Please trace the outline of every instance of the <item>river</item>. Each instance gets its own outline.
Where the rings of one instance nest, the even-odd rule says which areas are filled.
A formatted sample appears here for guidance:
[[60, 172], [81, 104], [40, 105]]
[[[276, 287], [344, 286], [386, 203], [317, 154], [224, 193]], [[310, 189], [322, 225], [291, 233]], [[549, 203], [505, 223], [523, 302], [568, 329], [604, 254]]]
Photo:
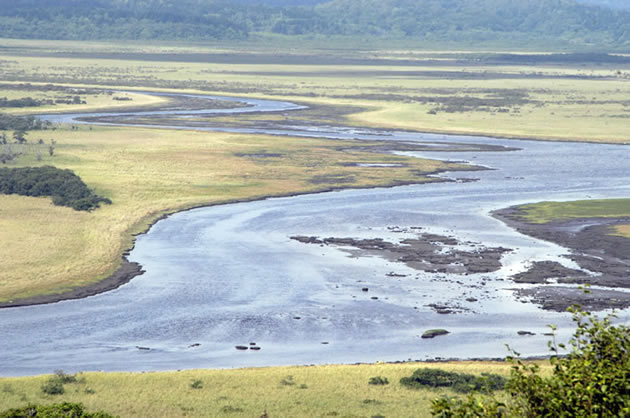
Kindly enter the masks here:
[[[466, 161], [493, 169], [484, 171], [445, 173], [440, 176], [476, 179], [472, 182], [448, 182], [388, 188], [341, 191], [201, 208], [175, 214], [155, 224], [148, 233], [140, 236], [128, 259], [140, 263], [147, 272], [113, 291], [87, 298], [43, 305], [0, 310], [0, 375], [31, 375], [62, 369], [68, 372], [92, 370], [129, 371], [420, 360], [440, 358], [494, 358], [507, 356], [506, 343], [527, 357], [547, 354], [547, 324], [557, 324], [561, 340], [573, 332], [569, 314], [542, 311], [536, 305], [515, 299], [512, 289], [519, 287], [505, 277], [523, 270], [531, 260], [556, 260], [569, 267], [575, 266], [563, 256], [567, 249], [520, 234], [488, 215], [492, 210], [530, 201], [630, 197], [630, 147], [619, 145], [515, 140], [333, 127], [281, 127], [272, 131], [198, 126], [193, 129], [392, 141], [489, 144], [521, 148], [511, 152], [432, 152], [408, 153], [417, 157]], [[417, 235], [417, 230], [452, 236], [463, 242], [510, 248], [498, 272], [451, 276], [414, 270], [403, 264], [373, 256], [355, 256], [341, 248], [300, 243], [288, 237], [296, 235], [328, 237], [381, 238], [395, 242]], [[251, 106], [224, 112], [283, 111], [300, 108], [290, 103], [234, 98]], [[461, 307], [461, 313], [443, 315], [426, 305], [434, 303]], [[451, 334], [433, 339], [419, 338], [426, 329], [446, 328]], [[76, 117], [85, 115], [45, 116], [55, 122], [75, 122]], [[618, 313], [621, 321], [630, 322], [629, 310]], [[255, 345], [259, 350], [238, 350], [234, 347]], [[536, 336], [519, 336], [518, 330], [532, 331]]]

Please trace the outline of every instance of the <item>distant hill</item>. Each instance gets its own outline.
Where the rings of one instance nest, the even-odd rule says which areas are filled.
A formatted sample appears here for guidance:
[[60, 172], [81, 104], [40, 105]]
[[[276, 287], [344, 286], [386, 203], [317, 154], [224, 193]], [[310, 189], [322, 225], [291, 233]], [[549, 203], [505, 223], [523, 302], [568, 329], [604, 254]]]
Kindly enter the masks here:
[[531, 41], [563, 42], [575, 46], [630, 46], [630, 11], [610, 8], [621, 5], [627, 0], [579, 0], [601, 6], [609, 3], [610, 7], [600, 7], [582, 4], [573, 0], [281, 0], [20, 0], [4, 3], [0, 9], [0, 33], [2, 37], [54, 39], [171, 39], [175, 40], [246, 39], [254, 33], [269, 33], [326, 37], [332, 36], [371, 37], [394, 39], [415, 39], [428, 41], [479, 42], [497, 41], [521, 45]]

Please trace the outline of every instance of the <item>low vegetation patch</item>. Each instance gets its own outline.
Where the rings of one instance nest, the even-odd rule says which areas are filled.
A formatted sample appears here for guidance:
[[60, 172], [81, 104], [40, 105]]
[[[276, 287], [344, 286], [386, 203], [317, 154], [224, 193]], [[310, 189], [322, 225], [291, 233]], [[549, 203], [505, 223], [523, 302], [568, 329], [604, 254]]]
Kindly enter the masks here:
[[50, 166], [41, 167], [9, 168], [0, 168], [0, 193], [35, 197], [50, 196], [55, 205], [70, 207], [74, 209], [87, 211], [95, 209], [102, 203], [111, 204], [111, 200], [94, 194], [80, 178], [70, 170], [63, 170]]
[[[505, 385], [508, 398], [499, 400], [490, 395], [471, 395], [465, 400], [444, 398], [433, 401], [432, 414], [443, 417], [485, 416], [502, 417], [523, 416], [527, 417], [542, 416], [588, 416], [613, 417], [630, 415], [630, 339], [630, 328], [624, 325], [612, 325], [611, 316], [601, 319], [574, 307], [570, 309], [573, 313], [577, 328], [572, 338], [567, 345], [550, 342], [549, 346], [553, 354], [549, 359], [554, 373], [550, 376], [541, 376], [539, 366], [535, 364], [528, 364], [518, 358], [518, 353], [514, 352], [515, 357], [508, 357], [508, 361], [513, 364], [511, 374]], [[559, 349], [571, 348], [567, 356], [559, 356]]]
[[0, 413], [0, 418], [25, 418], [29, 417], [54, 418], [70, 417], [73, 418], [113, 418], [113, 416], [107, 413], [101, 411], [97, 412], [87, 412], [82, 404], [78, 403], [73, 403], [63, 402], [63, 403], [48, 405], [33, 405], [22, 408], [18, 408], [10, 409]]
[[565, 220], [575, 218], [607, 218], [630, 217], [630, 199], [592, 199], [590, 200], [585, 200], [561, 202], [542, 202], [523, 205], [515, 208], [519, 210], [520, 218], [528, 222], [535, 223], [547, 223], [556, 220]]
[[376, 377], [371, 377], [368, 382], [371, 385], [388, 385], [389, 383], [389, 381], [387, 377], [379, 376], [374, 376]]
[[399, 382], [404, 386], [415, 389], [422, 388], [448, 388], [460, 393], [467, 393], [475, 391], [486, 391], [503, 390], [505, 383], [505, 377], [495, 374], [482, 373], [480, 377], [472, 374], [454, 372], [430, 368], [422, 368], [417, 370], [409, 377], [403, 377]]

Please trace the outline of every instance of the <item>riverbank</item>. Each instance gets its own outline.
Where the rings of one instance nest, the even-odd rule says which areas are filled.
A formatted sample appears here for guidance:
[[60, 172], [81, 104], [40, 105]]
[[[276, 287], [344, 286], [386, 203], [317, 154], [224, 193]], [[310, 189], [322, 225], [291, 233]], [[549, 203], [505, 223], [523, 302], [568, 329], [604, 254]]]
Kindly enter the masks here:
[[[139, 271], [126, 265], [121, 272], [116, 273], [123, 262], [120, 257], [133, 246], [133, 238], [166, 214], [201, 206], [350, 188], [384, 187], [439, 181], [429, 175], [441, 172], [472, 169], [471, 165], [427, 160], [390, 154], [397, 149], [396, 143], [380, 141], [368, 142], [347, 140], [339, 141], [290, 137], [134, 128], [67, 126], [45, 133], [57, 142], [54, 156], [37, 161], [35, 154], [20, 156], [16, 165], [33, 166], [49, 164], [73, 170], [98, 193], [111, 199], [113, 204], [89, 213], [78, 213], [70, 209], [53, 206], [49, 200], [0, 195], [5, 254], [0, 261], [4, 281], [0, 291], [0, 302], [11, 306], [28, 304], [32, 300], [52, 302], [59, 298], [50, 296], [68, 293], [72, 297], [112, 288], [127, 281]], [[104, 278], [109, 285], [104, 287], [98, 285]], [[413, 149], [407, 144], [402, 150]]]
[[[495, 373], [508, 376], [511, 364], [504, 362], [467, 362], [379, 364], [258, 368], [227, 370], [191, 370], [145, 373], [79, 373], [76, 383], [65, 384], [65, 393], [61, 395], [45, 395], [40, 387], [50, 376], [11, 378], [0, 378], [0, 403], [5, 408], [24, 406], [28, 403], [81, 402], [90, 410], [102, 410], [121, 417], [165, 416], [173, 417], [194, 416], [230, 416], [257, 417], [267, 413], [269, 417], [290, 416], [296, 417], [323, 416], [407, 416], [421, 417], [430, 416], [429, 410], [432, 399], [447, 395], [456, 396], [453, 391], [445, 389], [409, 389], [399, 384], [400, 378], [410, 376], [416, 368], [427, 367], [470, 374]], [[378, 376], [387, 379], [387, 384], [377, 385], [369, 384], [370, 379]], [[548, 373], [549, 367], [540, 361], [543, 373]]]
[[[528, 270], [511, 277], [515, 282], [534, 285], [528, 288], [516, 290], [517, 297], [537, 303], [544, 309], [562, 312], [571, 305], [578, 304], [587, 310], [596, 311], [615, 308], [622, 309], [630, 306], [630, 292], [617, 290], [615, 288], [630, 289], [630, 238], [616, 233], [616, 227], [630, 223], [630, 216], [614, 216], [618, 211], [613, 212], [613, 216], [570, 216], [570, 208], [562, 212], [563, 203], [559, 203], [556, 216], [538, 222], [527, 216], [528, 212], [535, 211], [536, 205], [518, 206], [494, 211], [494, 216], [521, 233], [543, 240], [549, 241], [569, 249], [566, 259], [575, 263], [580, 268], [568, 268], [556, 262], [536, 262], [530, 265]], [[588, 294], [577, 288], [578, 285], [591, 285]], [[576, 206], [576, 202], [565, 202], [564, 207]], [[583, 204], [587, 205], [592, 203], [584, 200]], [[630, 204], [626, 206], [630, 213]]]

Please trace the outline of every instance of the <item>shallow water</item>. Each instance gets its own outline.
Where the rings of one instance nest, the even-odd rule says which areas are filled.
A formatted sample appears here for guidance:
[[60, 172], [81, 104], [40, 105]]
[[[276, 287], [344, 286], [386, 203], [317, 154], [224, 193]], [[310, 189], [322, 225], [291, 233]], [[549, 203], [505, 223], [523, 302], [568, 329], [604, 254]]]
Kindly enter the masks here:
[[[380, 132], [350, 128], [292, 126], [268, 133], [344, 138], [488, 144], [522, 148], [513, 152], [423, 152], [410, 155], [453, 160], [467, 160], [494, 170], [442, 174], [446, 177], [475, 178], [476, 182], [455, 182], [363, 190], [352, 190], [211, 207], [182, 212], [157, 223], [146, 235], [140, 236], [129, 259], [143, 265], [146, 273], [116, 290], [85, 299], [38, 306], [0, 310], [0, 335], [9, 336], [0, 340], [0, 374], [5, 375], [48, 373], [58, 368], [70, 372], [82, 370], [147, 370], [390, 361], [443, 357], [472, 358], [504, 357], [506, 342], [524, 355], [546, 355], [547, 323], [559, 324], [562, 339], [572, 332], [570, 317], [515, 300], [510, 290], [518, 286], [504, 278], [523, 269], [527, 263], [536, 260], [557, 260], [570, 267], [572, 262], [560, 257], [567, 249], [519, 234], [487, 215], [492, 210], [524, 202], [630, 196], [630, 147], [611, 145], [525, 141], [398, 132]], [[415, 235], [392, 231], [391, 227], [415, 227], [469, 241], [515, 249], [503, 257], [503, 268], [498, 272], [464, 276], [423, 273], [377, 257], [352, 257], [342, 249], [304, 244], [288, 239], [292, 235], [381, 238], [397, 241]], [[467, 311], [453, 315], [439, 315], [426, 305], [432, 303], [457, 305]], [[419, 338], [429, 328], [446, 328], [451, 334], [430, 340]], [[261, 351], [236, 351], [235, 346], [254, 342], [261, 347]], [[265, 111], [274, 110], [274, 102], [261, 101]], [[536, 336], [517, 336], [519, 330], [535, 331]], [[623, 311], [619, 320], [629, 322], [629, 311]], [[404, 277], [386, 276], [390, 272], [408, 275]], [[287, 110], [292, 104], [284, 103], [277, 107]], [[465, 301], [472, 296], [479, 302]]]

